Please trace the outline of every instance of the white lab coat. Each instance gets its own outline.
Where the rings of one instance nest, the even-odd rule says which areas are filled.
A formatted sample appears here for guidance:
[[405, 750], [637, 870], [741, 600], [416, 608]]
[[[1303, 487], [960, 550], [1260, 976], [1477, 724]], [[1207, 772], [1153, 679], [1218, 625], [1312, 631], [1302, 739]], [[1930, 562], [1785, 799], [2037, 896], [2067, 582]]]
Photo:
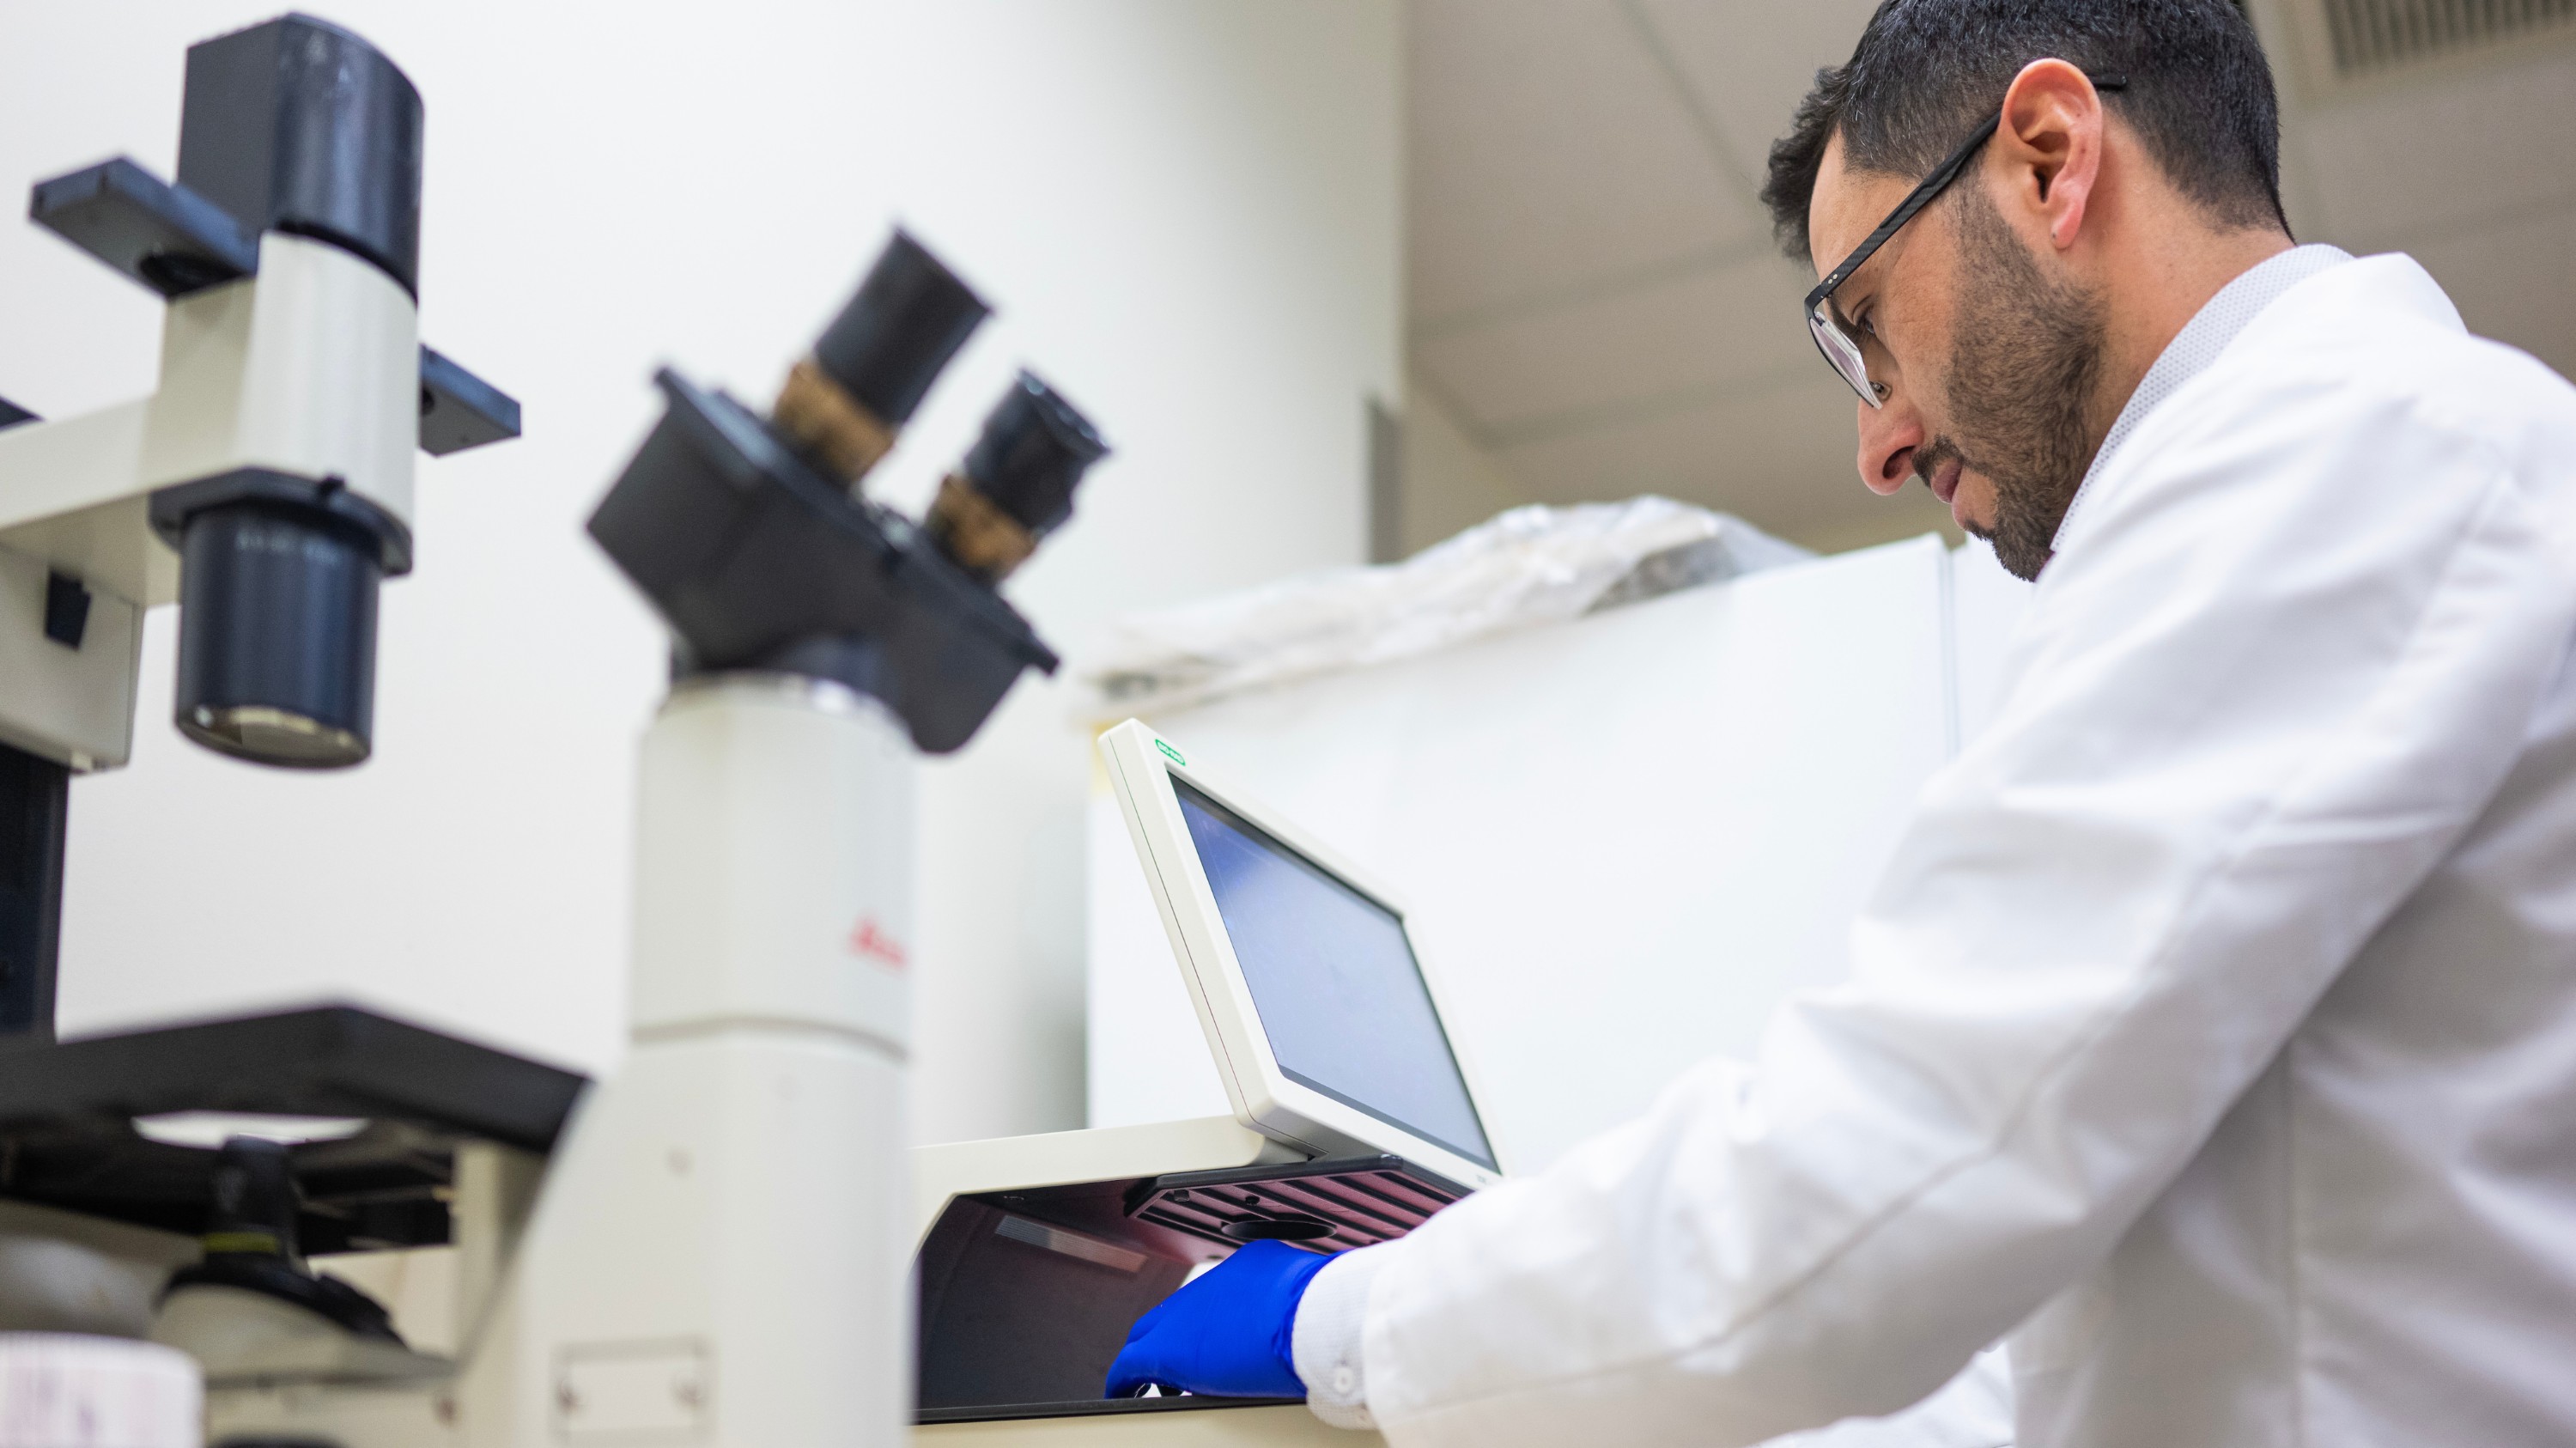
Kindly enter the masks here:
[[2299, 281], [2144, 421], [2098, 474], [2037, 587], [1993, 724], [1933, 781], [1851, 940], [1853, 979], [1780, 1015], [1749, 1070], [1707, 1066], [1674, 1085], [1647, 1117], [1452, 1209], [1369, 1262], [1357, 1345], [1369, 1410], [1394, 1445], [1737, 1444], [1914, 1401], [2009, 1331], [2024, 1447], [2576, 1443], [2576, 671], [2576, 390], [2524, 355], [2468, 336], [2437, 286], [2405, 257], [2377, 257]]

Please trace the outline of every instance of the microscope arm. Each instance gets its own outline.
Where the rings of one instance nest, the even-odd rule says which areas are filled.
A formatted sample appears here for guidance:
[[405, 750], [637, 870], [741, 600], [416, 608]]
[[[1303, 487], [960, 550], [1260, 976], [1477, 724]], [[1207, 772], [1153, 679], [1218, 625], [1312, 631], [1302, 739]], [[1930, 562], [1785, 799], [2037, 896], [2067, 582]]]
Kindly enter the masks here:
[[[129, 753], [135, 614], [178, 599], [182, 574], [171, 519], [197, 485], [320, 498], [386, 536], [384, 572], [409, 570], [414, 446], [438, 455], [518, 435], [518, 403], [419, 341], [411, 293], [379, 267], [328, 241], [277, 230], [253, 237], [224, 209], [120, 157], [37, 185], [30, 216], [167, 300], [158, 390], [151, 396], [56, 422], [23, 418], [0, 429], [0, 574], [43, 573], [52, 594], [70, 589], [93, 601], [108, 631], [93, 647], [23, 631], [29, 685], [0, 700], [0, 740], [83, 770], [121, 765]], [[32, 581], [9, 592], [35, 600]]]

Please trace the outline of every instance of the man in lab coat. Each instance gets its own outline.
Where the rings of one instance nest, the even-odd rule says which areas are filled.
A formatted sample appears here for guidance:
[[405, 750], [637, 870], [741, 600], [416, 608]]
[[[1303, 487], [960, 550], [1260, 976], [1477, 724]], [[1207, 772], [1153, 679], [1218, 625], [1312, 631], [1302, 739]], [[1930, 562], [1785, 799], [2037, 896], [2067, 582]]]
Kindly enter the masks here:
[[2531, 358], [2468, 335], [2440, 289], [2411, 259], [2293, 246], [2277, 202], [2275, 97], [2253, 34], [2226, 0], [1893, 0], [1802, 105], [1766, 190], [1785, 237], [1817, 267], [1806, 323], [1857, 396], [1862, 478], [1883, 493], [1919, 478], [2036, 588], [1995, 721], [1931, 783], [1851, 939], [1851, 982], [1784, 1010], [1748, 1069], [1708, 1065], [1674, 1084], [1647, 1117], [1447, 1211], [1405, 1240], [1324, 1262], [1280, 1249], [1240, 1254], [1141, 1322], [1111, 1384], [1299, 1391], [1331, 1422], [1378, 1425], [1395, 1444], [1734, 1444], [1912, 1403], [2008, 1332], [2024, 1445], [2576, 1443], [2576, 583], [2576, 391]]

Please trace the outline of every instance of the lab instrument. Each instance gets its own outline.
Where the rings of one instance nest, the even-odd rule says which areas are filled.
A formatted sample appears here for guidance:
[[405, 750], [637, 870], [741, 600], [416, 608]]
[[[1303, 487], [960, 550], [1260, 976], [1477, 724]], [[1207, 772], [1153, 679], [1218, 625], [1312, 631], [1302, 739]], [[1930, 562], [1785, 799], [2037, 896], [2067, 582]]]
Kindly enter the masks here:
[[1105, 732], [1099, 744], [1195, 1002], [1208, 1051], [1227, 1080], [1233, 1115], [921, 1148], [916, 1151], [919, 1433], [925, 1442], [991, 1444], [1302, 1442], [1323, 1429], [1295, 1397], [1101, 1397], [1109, 1368], [1134, 1325], [1200, 1269], [1253, 1242], [1325, 1256], [1397, 1238], [1501, 1174], [1466, 1054], [1457, 1044], [1394, 895], [1138, 720]]
[[[630, 1053], [603, 1083], [351, 1005], [197, 1022], [0, 1051], [0, 1326], [125, 1345], [127, 1370], [47, 1382], [155, 1382], [179, 1348], [203, 1379], [210, 1441], [363, 1447], [652, 1442], [896, 1444], [909, 1430], [903, 1069], [909, 1038], [914, 755], [965, 745], [1021, 672], [1057, 658], [992, 587], [1070, 514], [1074, 488], [1107, 446], [1053, 386], [1021, 373], [952, 477], [947, 525], [922, 527], [855, 491], [988, 308], [917, 241], [900, 233], [765, 414], [665, 370], [665, 413], [592, 517], [589, 531], [671, 628], [672, 690], [642, 742]], [[0, 873], [14, 1024], [47, 1027], [65, 775], [125, 760], [139, 609], [183, 598], [179, 727], [209, 746], [269, 764], [352, 765], [369, 752], [375, 585], [410, 560], [410, 445], [444, 451], [516, 431], [515, 405], [414, 341], [421, 103], [393, 63], [349, 32], [294, 15], [191, 49], [178, 184], [119, 160], [38, 188], [35, 216], [171, 298], [160, 393], [103, 415], [0, 431], [0, 739], [0, 796], [39, 847]], [[453, 1246], [456, 1351], [421, 1351], [382, 1306], [315, 1265], [334, 1252]]]
[[1476, 1105], [1465, 1055], [1446, 1026], [1435, 977], [1417, 951], [1404, 909], [1391, 892], [1282, 817], [1258, 807], [1138, 720], [1104, 732], [1099, 744], [1143, 870], [1236, 1114], [1257, 1129], [1323, 1154], [1365, 1149], [1391, 1151], [1472, 1189], [1497, 1180], [1502, 1171]]
[[[413, 450], [442, 455], [518, 434], [517, 403], [417, 340], [423, 109], [410, 80], [362, 37], [294, 14], [189, 48], [175, 181], [118, 157], [35, 185], [29, 217], [164, 299], [159, 385], [149, 397], [61, 421], [0, 403], [0, 1028], [13, 1037], [0, 1061], [0, 1329], [79, 1341], [32, 1368], [61, 1403], [107, 1388], [98, 1367], [122, 1353], [148, 1388], [184, 1362], [190, 1380], [285, 1366], [316, 1373], [364, 1356], [399, 1373], [418, 1368], [366, 1297], [311, 1270], [303, 1251], [440, 1240], [448, 1229], [446, 1191], [469, 1142], [541, 1145], [569, 1100], [572, 1077], [385, 1022], [372, 1072], [402, 1075], [392, 1090], [358, 1090], [332, 1059], [365, 1013], [323, 1011], [54, 1043], [53, 1004], [70, 778], [128, 762], [144, 610], [180, 603], [175, 726], [202, 745], [261, 765], [347, 768], [371, 753], [377, 589], [412, 568]], [[306, 1155], [300, 1187], [256, 1141], [193, 1150], [156, 1139], [143, 1127], [170, 1115], [223, 1110], [333, 1115], [352, 1105], [375, 1122]], [[509, 1122], [462, 1100], [440, 1069], [472, 1072]], [[134, 1342], [149, 1333], [191, 1350], [186, 1357]]]

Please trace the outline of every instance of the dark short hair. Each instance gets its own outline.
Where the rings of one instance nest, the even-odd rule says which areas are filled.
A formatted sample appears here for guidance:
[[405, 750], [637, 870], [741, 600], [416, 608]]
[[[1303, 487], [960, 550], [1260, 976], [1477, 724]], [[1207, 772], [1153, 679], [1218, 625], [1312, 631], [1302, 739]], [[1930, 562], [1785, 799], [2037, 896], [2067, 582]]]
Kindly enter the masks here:
[[2249, 21], [2231, 0], [1883, 0], [1845, 66], [1823, 68], [1796, 112], [1790, 133], [1772, 146], [1763, 196], [1783, 248], [1798, 261], [1808, 259], [1807, 213], [1827, 142], [1840, 132], [1849, 168], [1920, 178], [1981, 123], [1990, 123], [2015, 75], [2033, 60], [2058, 57], [2096, 75], [2124, 75], [2128, 87], [2105, 102], [2136, 131], [2148, 153], [2174, 184], [2224, 226], [2288, 228], [2278, 195], [2278, 103], [2270, 70]]

